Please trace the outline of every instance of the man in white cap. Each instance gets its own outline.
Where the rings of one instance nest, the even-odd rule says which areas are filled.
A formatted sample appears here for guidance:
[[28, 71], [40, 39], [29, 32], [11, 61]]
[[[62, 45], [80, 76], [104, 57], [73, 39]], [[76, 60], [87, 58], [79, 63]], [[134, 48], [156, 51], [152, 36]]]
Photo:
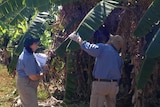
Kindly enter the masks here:
[[107, 44], [100, 43], [96, 44], [92, 44], [86, 41], [83, 41], [79, 35], [74, 32], [69, 35], [69, 37], [70, 39], [78, 43], [84, 51], [85, 51], [90, 55], [96, 58], [94, 68], [92, 73], [94, 78], [94, 80], [92, 84], [92, 88], [90, 100], [90, 107], [104, 107], [105, 104], [104, 104], [106, 101], [106, 106], [109, 107], [116, 107], [116, 96], [119, 90], [119, 88], [118, 83], [121, 77], [121, 70], [123, 63], [122, 59], [119, 55], [119, 53], [122, 48], [123, 44], [123, 40], [121, 36], [117, 35], [113, 36], [114, 35], [110, 35], [110, 38]]

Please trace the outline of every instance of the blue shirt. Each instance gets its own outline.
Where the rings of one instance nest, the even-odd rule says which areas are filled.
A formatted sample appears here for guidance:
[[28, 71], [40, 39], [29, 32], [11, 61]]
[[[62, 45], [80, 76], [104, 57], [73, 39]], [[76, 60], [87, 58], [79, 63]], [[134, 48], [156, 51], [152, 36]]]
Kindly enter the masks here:
[[96, 44], [92, 44], [86, 41], [83, 41], [81, 45], [81, 48], [85, 51], [90, 55], [94, 57], [96, 57], [93, 71], [92, 75], [93, 73], [94, 78], [103, 79], [115, 79], [119, 80], [121, 77], [121, 69], [123, 62], [121, 57], [120, 57], [118, 52], [116, 51], [114, 47], [108, 44], [104, 44], [100, 43]]
[[30, 75], [37, 74], [39, 74], [41, 70], [37, 63], [35, 59], [34, 54], [30, 53], [24, 48], [23, 52], [20, 54], [17, 65], [16, 69], [18, 73], [18, 77], [20, 78], [27, 77]]

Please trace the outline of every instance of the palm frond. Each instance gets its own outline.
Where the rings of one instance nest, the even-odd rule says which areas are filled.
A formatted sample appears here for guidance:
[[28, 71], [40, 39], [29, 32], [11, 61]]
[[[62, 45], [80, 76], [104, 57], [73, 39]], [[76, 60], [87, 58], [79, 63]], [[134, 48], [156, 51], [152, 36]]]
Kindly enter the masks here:
[[0, 20], [7, 24], [15, 25], [16, 24], [23, 21], [24, 19], [25, 21], [27, 17], [28, 18], [34, 14], [35, 10], [31, 8], [26, 7], [24, 3], [23, 5], [23, 0], [9, 0], [5, 2], [0, 5]]
[[51, 2], [59, 5], [70, 3], [76, 2], [81, 0], [50, 0]]
[[151, 74], [155, 65], [157, 60], [156, 59], [160, 56], [160, 52], [159, 50], [160, 46], [159, 41], [160, 43], [160, 29], [155, 26], [157, 26], [159, 25], [160, 17], [160, 1], [158, 0], [154, 0], [147, 10], [146, 12], [141, 19], [135, 31], [134, 32], [134, 36], [141, 37], [145, 36], [146, 35], [150, 33], [148, 32], [154, 32], [151, 34], [155, 37], [153, 37], [151, 42], [145, 53], [145, 58], [141, 67], [141, 68], [138, 80], [137, 88], [140, 89], [144, 87], [150, 77]]
[[138, 81], [137, 87], [138, 89], [142, 89], [145, 85], [150, 77], [151, 73], [152, 75], [153, 69], [154, 67], [157, 61], [157, 60], [160, 56], [160, 49], [159, 51], [160, 45], [160, 27], [158, 31], [159, 32], [157, 32], [153, 38], [153, 39], [150, 44], [145, 54], [146, 56], [146, 57], [143, 62], [139, 76]]
[[150, 77], [150, 76], [152, 73], [152, 72], [157, 60], [152, 58], [146, 57], [143, 62], [142, 65], [140, 74], [138, 76], [138, 80], [137, 89], [141, 89], [144, 88], [145, 85]]
[[160, 0], [154, 0], [150, 6], [147, 10], [143, 17], [141, 19], [135, 31], [134, 30], [134, 35], [138, 37], [140, 37], [144, 36], [150, 32], [151, 32], [154, 26], [157, 25], [160, 20]]
[[[116, 6], [117, 3], [118, 5], [118, 2], [111, 0], [104, 0], [100, 2], [99, 2], [95, 7], [90, 10], [90, 11], [85, 17], [79, 25], [77, 29], [76, 28], [76, 32], [80, 34], [81, 37], [85, 40], [89, 40], [97, 29], [100, 27], [106, 18]], [[63, 57], [67, 48], [73, 51], [77, 50], [78, 48], [79, 50], [79, 45], [68, 38], [56, 49], [57, 56], [58, 55], [62, 55], [59, 57]]]
[[4, 24], [9, 24], [13, 25], [18, 24], [18, 23], [24, 21], [22, 20], [26, 20], [26, 18], [28, 18], [34, 15], [35, 11], [42, 12], [46, 11], [47, 12], [53, 7], [50, 7], [56, 4], [61, 5], [67, 3], [69, 3], [74, 2], [79, 0], [7, 0], [0, 3], [0, 20], [4, 22], [6, 23]]
[[32, 16], [35, 14], [35, 11], [44, 12], [42, 11], [47, 11], [51, 8], [51, 4], [49, 0], [25, 0], [25, 3], [24, 0], [8, 0], [0, 4], [0, 20], [6, 23], [6, 24], [10, 24], [13, 25], [18, 24], [18, 23], [23, 21]]
[[27, 7], [32, 8], [34, 8], [41, 12], [47, 11], [51, 8], [51, 4], [50, 0], [26, 0], [26, 2], [25, 2]]
[[155, 58], [160, 57], [160, 27], [159, 29], [153, 38], [149, 46], [146, 51], [146, 56], [150, 57], [151, 58]]
[[22, 0], [6, 0], [6, 1], [1, 3], [0, 6], [0, 17], [8, 15], [7, 16], [10, 14], [13, 15], [15, 13], [19, 10], [21, 10], [24, 6], [22, 2], [24, 1]]

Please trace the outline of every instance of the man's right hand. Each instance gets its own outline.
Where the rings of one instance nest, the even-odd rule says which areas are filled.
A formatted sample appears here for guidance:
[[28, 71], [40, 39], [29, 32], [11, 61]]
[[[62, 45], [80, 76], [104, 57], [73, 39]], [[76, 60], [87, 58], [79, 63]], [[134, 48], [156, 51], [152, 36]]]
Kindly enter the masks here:
[[76, 32], [74, 32], [70, 34], [69, 37], [70, 39], [80, 44], [82, 40], [78, 33], [76, 35]]

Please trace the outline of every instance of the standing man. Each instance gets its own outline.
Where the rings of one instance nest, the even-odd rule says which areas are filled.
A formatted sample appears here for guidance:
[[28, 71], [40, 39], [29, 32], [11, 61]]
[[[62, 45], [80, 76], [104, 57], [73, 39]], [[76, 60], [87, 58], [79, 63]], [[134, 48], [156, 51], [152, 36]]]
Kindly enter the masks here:
[[69, 35], [69, 37], [72, 41], [73, 40], [79, 44], [83, 50], [87, 52], [90, 55], [96, 58], [94, 67], [93, 71], [92, 75], [93, 73], [94, 80], [92, 84], [92, 88], [90, 102], [90, 107], [104, 107], [104, 102], [106, 102], [107, 107], [116, 107], [116, 96], [119, 90], [119, 88], [118, 83], [121, 77], [121, 70], [123, 63], [122, 59], [119, 55], [119, 53], [121, 50], [123, 45], [123, 41], [122, 37], [118, 35], [113, 36], [110, 36], [109, 42], [105, 44], [101, 43], [96, 44], [92, 44], [86, 41], [83, 41], [79, 35], [74, 32]]

